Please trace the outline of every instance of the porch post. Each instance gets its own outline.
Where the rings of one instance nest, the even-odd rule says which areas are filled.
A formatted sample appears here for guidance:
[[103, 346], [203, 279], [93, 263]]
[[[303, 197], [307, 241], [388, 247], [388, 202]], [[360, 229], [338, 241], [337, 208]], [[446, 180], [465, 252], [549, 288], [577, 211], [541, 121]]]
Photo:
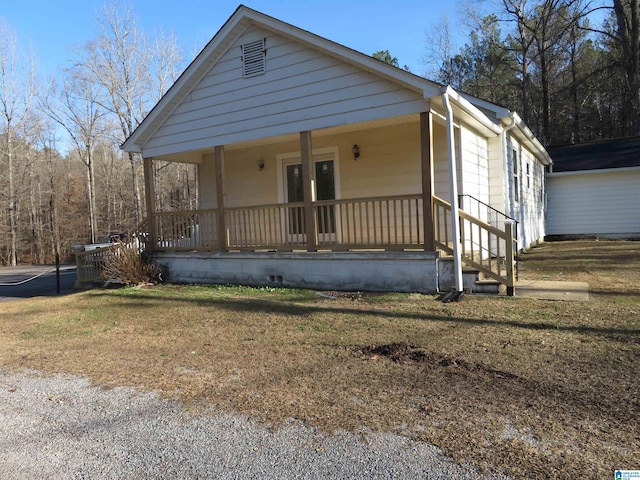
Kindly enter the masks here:
[[225, 207], [226, 191], [224, 165], [224, 146], [216, 146], [214, 152], [216, 179], [217, 211], [217, 232], [218, 250], [223, 252], [228, 250], [227, 245], [227, 241], [225, 215]]
[[424, 251], [435, 251], [434, 205], [433, 202], [434, 186], [433, 147], [433, 139], [432, 116], [430, 109], [428, 111], [420, 113], [420, 135], [422, 178], [423, 214]]
[[311, 131], [304, 131], [300, 133], [301, 156], [303, 187], [305, 226], [307, 245], [307, 251], [312, 252], [317, 251], [318, 243], [318, 236], [316, 222], [316, 217], [313, 206], [315, 187], [315, 173], [313, 165]]
[[156, 248], [157, 242], [156, 212], [153, 164], [153, 158], [143, 158], [143, 170], [145, 186], [145, 197], [148, 233], [149, 237], [146, 246], [146, 251], [153, 252]]

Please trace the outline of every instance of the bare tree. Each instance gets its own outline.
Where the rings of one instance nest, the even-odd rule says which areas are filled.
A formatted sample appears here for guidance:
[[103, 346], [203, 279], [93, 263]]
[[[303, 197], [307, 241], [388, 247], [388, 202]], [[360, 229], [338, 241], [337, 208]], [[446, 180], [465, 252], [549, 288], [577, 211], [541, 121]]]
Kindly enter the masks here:
[[426, 35], [426, 45], [427, 51], [424, 60], [427, 67], [426, 75], [443, 83], [457, 88], [459, 83], [453, 72], [452, 63], [455, 47], [452, 34], [452, 26], [449, 17], [443, 15], [437, 22], [432, 24]]
[[614, 12], [617, 24], [617, 37], [622, 53], [622, 60], [624, 67], [627, 87], [630, 95], [630, 100], [632, 108], [632, 114], [636, 121], [634, 128], [636, 131], [640, 130], [640, 121], [636, 120], [640, 117], [640, 11], [639, 0], [613, 0]]
[[156, 104], [172, 85], [181, 73], [183, 69], [184, 57], [183, 51], [178, 46], [177, 39], [173, 33], [166, 34], [161, 30], [158, 35], [155, 37], [151, 51], [151, 63], [148, 71], [150, 78], [151, 89], [150, 90], [152, 103]]
[[[114, 6], [105, 6], [98, 20], [100, 35], [96, 41], [88, 43], [83, 51], [79, 62], [86, 77], [85, 80], [100, 87], [102, 95], [100, 99], [100, 105], [113, 115], [118, 127], [114, 134], [114, 139], [121, 144], [134, 130], [148, 112], [151, 101], [149, 80], [150, 52], [146, 39], [139, 31], [130, 5], [121, 12]], [[135, 223], [139, 223], [142, 215], [141, 193], [138, 180], [140, 159], [133, 153], [128, 153], [131, 175], [131, 183], [134, 202]]]
[[41, 100], [42, 107], [49, 117], [66, 131], [86, 168], [86, 186], [89, 215], [90, 242], [95, 243], [98, 229], [96, 215], [95, 167], [94, 156], [95, 148], [101, 137], [105, 135], [105, 118], [107, 111], [100, 105], [98, 87], [91, 82], [83, 72], [84, 67], [81, 65], [65, 71], [62, 78], [62, 84], [57, 88], [53, 81], [48, 95]]
[[[113, 141], [119, 145], [130, 136], [151, 108], [169, 88], [180, 72], [182, 61], [182, 54], [173, 35], [165, 35], [162, 31], [152, 42], [138, 27], [131, 6], [120, 10], [113, 4], [104, 8], [98, 20], [100, 34], [96, 41], [88, 43], [82, 52], [78, 63], [82, 68], [87, 80], [99, 86], [102, 95], [99, 99], [101, 106], [111, 114], [117, 127], [114, 131]], [[131, 184], [133, 194], [135, 223], [139, 224], [143, 213], [139, 178], [140, 172], [140, 159], [138, 154], [128, 153], [127, 157], [129, 161]]]
[[3, 141], [0, 147], [0, 155], [7, 186], [6, 191], [1, 192], [6, 203], [9, 239], [7, 262], [14, 267], [17, 263], [18, 232], [17, 161], [15, 147], [15, 142], [19, 137], [20, 129], [24, 126], [29, 114], [34, 96], [34, 72], [32, 62], [26, 59], [19, 49], [16, 35], [5, 21], [0, 19], [0, 133], [3, 133]]

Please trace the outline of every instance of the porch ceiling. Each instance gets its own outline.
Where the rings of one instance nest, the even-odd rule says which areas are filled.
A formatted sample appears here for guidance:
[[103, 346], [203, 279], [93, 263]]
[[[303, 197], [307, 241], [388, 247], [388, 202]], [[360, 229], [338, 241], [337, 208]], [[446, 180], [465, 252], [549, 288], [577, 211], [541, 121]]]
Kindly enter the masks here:
[[[416, 114], [407, 115], [338, 126], [313, 131], [312, 136], [316, 138], [376, 128], [419, 122], [420, 115]], [[225, 150], [232, 151], [262, 145], [268, 145], [295, 141], [299, 141], [299, 132], [295, 132], [289, 134], [265, 138], [225, 145]], [[206, 154], [212, 154], [215, 148], [211, 148], [185, 152], [153, 158], [157, 160], [185, 163], [198, 164], [202, 163], [202, 156]], [[434, 122], [440, 123], [444, 124], [444, 116], [439, 113], [434, 111]]]

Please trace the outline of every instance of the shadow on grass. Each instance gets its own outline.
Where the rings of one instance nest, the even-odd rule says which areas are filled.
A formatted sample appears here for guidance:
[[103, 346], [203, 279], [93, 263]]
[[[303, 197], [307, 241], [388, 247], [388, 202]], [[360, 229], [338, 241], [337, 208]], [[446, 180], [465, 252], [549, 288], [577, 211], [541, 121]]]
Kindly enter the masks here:
[[617, 253], [613, 253], [607, 250], [600, 252], [589, 253], [557, 252], [552, 253], [548, 252], [527, 252], [519, 254], [518, 260], [523, 262], [530, 261], [546, 262], [549, 261], [572, 262], [587, 260], [595, 260], [608, 263], [612, 263], [640, 259], [640, 251], [629, 251]]
[[640, 304], [640, 290], [631, 290], [625, 289], [624, 291], [614, 290], [597, 289], [589, 288], [589, 294], [604, 296], [615, 297], [630, 297], [637, 298]]
[[[184, 298], [176, 295], [162, 296], [143, 294], [137, 294], [133, 296], [121, 297], [123, 301], [120, 306], [138, 307], [143, 308], [149, 304], [145, 301], [164, 301], [168, 300], [214, 307], [232, 311], [252, 313], [262, 312], [267, 313], [279, 313], [304, 316], [316, 313], [326, 313], [381, 316], [385, 317], [389, 316], [406, 319], [417, 320], [424, 320], [475, 325], [501, 326], [532, 330], [543, 330], [604, 336], [610, 339], [626, 342], [632, 340], [624, 337], [640, 336], [640, 330], [634, 329], [601, 328], [583, 325], [579, 326], [565, 326], [539, 322], [520, 322], [514, 321], [456, 317], [445, 315], [424, 314], [408, 312], [391, 312], [378, 309], [366, 309], [356, 308], [289, 304], [284, 301], [265, 299], [239, 299], [231, 297], [223, 298]], [[117, 297], [111, 296], [106, 292], [97, 295], [109, 295], [113, 300], [110, 304], [114, 304]]]

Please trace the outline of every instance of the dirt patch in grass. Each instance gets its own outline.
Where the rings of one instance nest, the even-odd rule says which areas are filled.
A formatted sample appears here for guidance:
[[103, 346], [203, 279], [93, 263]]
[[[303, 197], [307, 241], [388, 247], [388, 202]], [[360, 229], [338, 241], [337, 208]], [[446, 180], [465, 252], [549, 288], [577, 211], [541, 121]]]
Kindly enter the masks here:
[[230, 411], [247, 413], [275, 427], [290, 417], [326, 430], [365, 428], [396, 432], [433, 443], [458, 460], [469, 460], [482, 468], [522, 478], [610, 478], [615, 468], [635, 468], [640, 457], [640, 389], [637, 376], [640, 365], [640, 242], [562, 242], [542, 245], [521, 256], [522, 278], [585, 281], [593, 288], [590, 302], [568, 302], [468, 295], [461, 303], [441, 304], [432, 296], [325, 292], [323, 297], [314, 292], [270, 288], [165, 286], [149, 289], [94, 290], [71, 296], [4, 303], [0, 316], [0, 365], [12, 369], [26, 368], [85, 375], [102, 386], [128, 385], [160, 390], [167, 396], [179, 399], [195, 411], [214, 405]]
[[421, 348], [400, 343], [375, 346], [370, 346], [359, 348], [354, 348], [354, 353], [373, 359], [380, 357], [385, 357], [397, 363], [409, 363], [424, 364], [433, 368], [451, 368], [455, 370], [464, 370], [481, 375], [491, 375], [501, 378], [516, 378], [515, 376], [507, 372], [498, 371], [478, 363], [471, 363], [461, 358], [452, 357], [446, 354], [438, 354], [431, 352], [427, 352]]

